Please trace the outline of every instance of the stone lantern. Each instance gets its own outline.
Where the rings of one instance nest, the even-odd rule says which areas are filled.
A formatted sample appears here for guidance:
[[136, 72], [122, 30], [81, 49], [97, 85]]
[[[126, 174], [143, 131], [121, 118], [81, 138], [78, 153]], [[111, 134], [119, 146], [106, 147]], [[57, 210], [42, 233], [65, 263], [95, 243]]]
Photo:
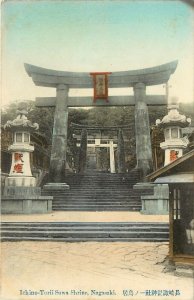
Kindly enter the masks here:
[[186, 148], [188, 144], [188, 140], [182, 137], [182, 128], [188, 127], [191, 122], [191, 118], [186, 118], [186, 116], [180, 114], [178, 110], [179, 106], [176, 98], [173, 98], [168, 106], [168, 113], [161, 121], [160, 119], [156, 120], [156, 125], [159, 127], [164, 129], [164, 133], [165, 141], [161, 143], [160, 142], [160, 146], [165, 152], [165, 160], [164, 165], [166, 165], [170, 163], [183, 155], [183, 149], [185, 149]]
[[36, 186], [36, 178], [32, 176], [30, 164], [30, 153], [34, 151], [34, 146], [30, 144], [30, 133], [33, 131], [38, 130], [39, 126], [37, 123], [33, 123], [27, 119], [27, 114], [26, 103], [20, 103], [19, 107], [17, 111], [17, 117], [12, 121], [7, 121], [3, 128], [10, 130], [13, 134], [13, 143], [8, 149], [12, 154], [12, 162], [10, 171], [9, 175], [5, 180], [5, 185], [2, 198], [2, 213], [17, 213], [22, 214], [41, 213], [52, 212], [52, 201], [53, 197], [49, 196], [41, 196], [41, 188]]
[[32, 124], [26, 117], [28, 113], [25, 107], [25, 103], [21, 103], [17, 111], [17, 117], [12, 121], [8, 121], [4, 126], [5, 129], [10, 129], [13, 133], [13, 143], [8, 149], [12, 154], [12, 162], [10, 171], [9, 176], [6, 180], [6, 186], [20, 186], [31, 187], [36, 185], [36, 179], [32, 176], [30, 164], [30, 153], [34, 151], [34, 146], [30, 145], [30, 132], [38, 130], [39, 126], [37, 123]]

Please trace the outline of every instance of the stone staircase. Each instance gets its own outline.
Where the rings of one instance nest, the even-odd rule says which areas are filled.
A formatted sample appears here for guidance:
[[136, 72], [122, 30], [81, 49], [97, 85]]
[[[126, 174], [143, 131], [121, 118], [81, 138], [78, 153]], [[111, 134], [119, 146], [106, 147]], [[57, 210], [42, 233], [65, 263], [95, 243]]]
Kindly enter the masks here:
[[168, 223], [128, 222], [51, 222], [2, 222], [1, 229], [1, 241], [34, 241], [79, 242], [151, 242], [163, 242], [168, 241], [169, 235]]
[[[48, 193], [54, 197], [52, 209], [56, 211], [140, 211], [141, 205], [140, 193], [143, 194], [148, 193], [144, 191], [133, 190], [133, 185], [138, 182], [138, 171], [134, 171], [126, 174], [121, 174], [99, 173], [99, 172], [88, 174], [83, 175], [77, 174], [70, 175], [65, 179], [66, 183], [70, 185], [70, 189], [62, 191], [58, 190], [53, 190]], [[43, 195], [47, 194], [43, 191]]]
[[[169, 235], [169, 227], [168, 223], [144, 222], [132, 222], [127, 222], [2, 222], [1, 229], [1, 241], [45, 241], [68, 242], [158, 242], [163, 242], [168, 241]], [[133, 190], [133, 185], [139, 181], [138, 172], [134, 171], [125, 175], [119, 174], [111, 174], [95, 172], [83, 175], [75, 174], [69, 175], [65, 180], [70, 186], [70, 190], [55, 190], [49, 191], [49, 195], [53, 195], [53, 211], [85, 211], [139, 211], [141, 207], [140, 195], [153, 192], [152, 190], [148, 191]], [[44, 196], [47, 191], [43, 191]]]

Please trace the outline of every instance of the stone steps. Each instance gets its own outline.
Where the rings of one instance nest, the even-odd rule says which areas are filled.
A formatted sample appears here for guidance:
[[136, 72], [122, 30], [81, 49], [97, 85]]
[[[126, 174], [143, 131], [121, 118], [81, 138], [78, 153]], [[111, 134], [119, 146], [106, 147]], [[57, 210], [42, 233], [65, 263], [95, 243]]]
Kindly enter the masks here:
[[111, 194], [113, 193], [107, 194], [97, 194], [93, 193], [81, 194], [77, 192], [78, 193], [66, 193], [62, 194], [62, 193], [57, 194], [53, 193], [54, 196], [56, 200], [62, 198], [71, 199], [73, 200], [74, 198], [83, 199], [90, 199], [92, 198], [97, 200], [106, 199], [122, 199], [129, 199], [130, 197], [131, 201], [133, 198], [134, 200], [139, 199], [140, 195], [134, 195], [129, 193], [125, 194], [122, 193], [122, 190], [120, 194]]
[[56, 203], [81, 203], [85, 202], [90, 203], [94, 203], [98, 202], [102, 204], [103, 203], [105, 202], [110, 203], [110, 202], [113, 203], [117, 202], [120, 203], [140, 203], [139, 200], [139, 198], [134, 198], [126, 197], [120, 198], [106, 197], [102, 198], [90, 197], [84, 197], [82, 198], [78, 196], [72, 197], [73, 196], [67, 197], [69, 196], [66, 196], [62, 197], [56, 197], [53, 203], [53, 204]]
[[95, 193], [95, 191], [94, 191], [90, 193], [82, 193], [81, 189], [76, 192], [74, 190], [71, 194], [71, 192], [63, 193], [53, 193], [56, 198], [58, 197], [65, 196], [71, 197], [79, 196], [80, 198], [91, 197], [91, 196], [101, 198], [108, 198], [106, 197], [113, 198], [120, 198], [122, 199], [126, 197], [137, 198], [142, 194], [138, 193], [140, 194], [132, 194], [128, 191], [127, 193], [123, 193], [123, 191], [117, 192], [119, 193], [112, 193], [112, 191], [109, 192], [111, 193], [103, 193], [103, 191], [100, 192], [102, 193]]
[[110, 204], [110, 203], [114, 205], [118, 204], [119, 205], [126, 204], [130, 205], [129, 204], [133, 205], [134, 204], [140, 204], [138, 200], [129, 201], [127, 198], [126, 200], [124, 199], [117, 199], [111, 200], [113, 199], [106, 199], [105, 197], [103, 201], [103, 199], [97, 200], [99, 199], [92, 199], [94, 200], [88, 199], [59, 199], [54, 201], [53, 205], [60, 204], [94, 204], [100, 204], [98, 205], [106, 204]]
[[87, 192], [82, 192], [80, 189], [76, 191], [74, 189], [71, 193], [70, 191], [68, 192], [61, 193], [59, 192], [57, 193], [52, 191], [55, 197], [68, 196], [68, 197], [73, 196], [78, 196], [81, 198], [95, 196], [93, 197], [104, 198], [109, 197], [114, 198], [112, 197], [121, 198], [128, 197], [130, 196], [134, 198], [138, 198], [142, 193], [137, 194], [133, 193], [130, 193], [130, 191], [127, 191], [125, 194], [122, 190], [115, 193], [111, 191], [104, 193], [102, 189], [100, 193], [96, 193], [95, 191]]
[[101, 174], [97, 174], [93, 175], [92, 174], [88, 175], [86, 174], [84, 175], [76, 174], [68, 176], [65, 181], [71, 186], [88, 185], [95, 185], [93, 186], [99, 185], [102, 187], [106, 187], [107, 185], [114, 184], [119, 184], [123, 185], [127, 183], [129, 187], [130, 186], [134, 184], [139, 180], [139, 176], [137, 175], [132, 174], [128, 173], [127, 175], [119, 174], [113, 174], [99, 173]]
[[91, 181], [87, 180], [81, 181], [81, 180], [78, 182], [72, 182], [69, 180], [68, 179], [68, 183], [71, 183], [71, 185], [87, 184], [89, 183], [90, 184], [94, 184], [96, 183], [101, 185], [105, 187], [106, 187], [106, 183], [110, 184], [115, 183], [123, 185], [126, 183], [129, 185], [135, 183], [133, 182], [137, 182], [138, 178], [137, 180], [134, 180], [129, 182], [125, 182], [113, 180], [112, 181], [104, 180], [100, 180], [98, 181], [94, 179], [94, 180]]
[[126, 174], [120, 174], [100, 173], [80, 175], [81, 174], [74, 174], [70, 175], [65, 178], [65, 182], [70, 186], [70, 190], [57, 190], [56, 188], [49, 191], [43, 191], [43, 196], [47, 193], [53, 197], [53, 203], [52, 208], [56, 211], [126, 211], [140, 211], [141, 207], [140, 192], [132, 189], [132, 185], [137, 182], [138, 174], [137, 170]]
[[141, 210], [141, 206], [134, 206], [136, 205], [128, 206], [114, 206], [110, 204], [108, 207], [108, 205], [104, 206], [97, 205], [91, 206], [87, 205], [85, 206], [81, 205], [77, 206], [74, 205], [70, 206], [65, 205], [63, 206], [56, 205], [55, 207], [53, 204], [53, 211], [96, 211], [94, 212], [101, 211], [139, 211]]
[[92, 189], [93, 187], [105, 189], [109, 189], [108, 188], [110, 185], [114, 187], [112, 188], [116, 189], [117, 186], [119, 186], [125, 189], [127, 189], [127, 187], [132, 188], [133, 185], [137, 183], [137, 181], [135, 181], [131, 183], [126, 186], [122, 183], [118, 182], [113, 182], [115, 181], [111, 182], [102, 183], [94, 182], [82, 182], [75, 184], [74, 182], [74, 184], [66, 182], [72, 187], [75, 188], [80, 188], [81, 185], [83, 188], [84, 189]]
[[66, 202], [64, 198], [55, 202], [55, 199], [52, 206], [53, 210], [59, 210], [57, 211], [63, 210], [67, 210], [69, 209], [71, 211], [75, 210], [86, 211], [101, 211], [106, 210], [115, 211], [119, 210], [120, 211], [127, 211], [125, 210], [132, 211], [140, 211], [141, 209], [141, 205], [140, 201], [132, 202], [130, 204], [130, 201], [125, 201], [115, 202], [116, 200], [113, 201], [111, 198], [109, 202], [106, 201], [105, 203], [101, 202], [100, 203], [92, 199], [86, 202], [77, 200], [71, 201], [69, 198]]
[[[94, 191], [84, 193], [80, 188], [79, 190], [75, 191], [74, 189], [71, 193], [70, 191], [64, 192], [59, 193], [61, 192], [56, 193], [55, 191], [50, 191], [50, 193], [54, 193], [53, 194], [56, 198], [62, 196], [62, 197], [66, 196], [71, 197], [69, 196], [75, 197], [73, 196], [78, 196], [81, 198], [95, 196], [93, 197], [104, 198], [102, 197], [106, 198], [109, 197], [114, 198], [112, 197], [121, 198], [132, 196], [131, 197], [137, 198], [141, 195], [142, 195], [141, 193], [137, 194], [133, 194], [129, 191], [125, 193], [123, 193], [122, 189], [120, 192], [116, 193], [115, 193], [111, 191], [108, 193], [109, 192], [104, 193], [102, 190], [100, 193], [95, 193], [95, 189]], [[44, 192], [41, 194], [45, 194]], [[46, 192], [47, 194], [47, 191]]]
[[[127, 195], [131, 194], [129, 195], [139, 196], [140, 192], [136, 190], [128, 189], [119, 189], [117, 188], [116, 190], [110, 189], [111, 188], [105, 190], [103, 189], [96, 189], [96, 187], [94, 191], [94, 189], [83, 189], [81, 190], [82, 192], [80, 196], [83, 195], [96, 195], [101, 196], [103, 191], [104, 196], [105, 195], [116, 195], [118, 196]], [[54, 192], [56, 196], [59, 195], [63, 194], [66, 195], [72, 195], [77, 194], [80, 190], [80, 188], [78, 188], [76, 189], [71, 187], [69, 190], [63, 191], [55, 190]], [[122, 192], [122, 195], [121, 194]]]
[[37, 223], [31, 222], [3, 222], [1, 226], [1, 240], [4, 241], [42, 241], [53, 241], [76, 242], [96, 241], [103, 242], [112, 242], [116, 241], [131, 242], [150, 241], [154, 242], [163, 241], [168, 241], [169, 231], [168, 223], [151, 223], [143, 222], [139, 223], [135, 222], [51, 222], [41, 222]]

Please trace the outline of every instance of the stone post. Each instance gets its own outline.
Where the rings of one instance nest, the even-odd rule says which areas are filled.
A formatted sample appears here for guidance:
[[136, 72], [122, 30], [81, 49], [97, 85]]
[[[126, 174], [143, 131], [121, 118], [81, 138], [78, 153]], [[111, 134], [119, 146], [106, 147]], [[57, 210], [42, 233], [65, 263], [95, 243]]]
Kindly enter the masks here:
[[118, 173], [125, 173], [126, 169], [125, 171], [125, 156], [124, 145], [124, 141], [122, 131], [122, 129], [119, 129], [118, 136], [118, 146], [117, 150], [118, 164]]
[[168, 106], [168, 113], [161, 121], [160, 119], [156, 120], [156, 124], [159, 128], [163, 128], [164, 132], [165, 141], [161, 143], [160, 144], [161, 150], [162, 148], [165, 152], [165, 157], [164, 166], [169, 164], [170, 163], [183, 155], [183, 150], [188, 147], [187, 146], [189, 142], [188, 139], [182, 136], [182, 128], [188, 127], [191, 122], [191, 119], [186, 117], [185, 115], [181, 115], [178, 110], [179, 107], [178, 102], [176, 98], [172, 98]]
[[4, 126], [5, 129], [10, 129], [13, 133], [13, 144], [9, 146], [8, 150], [12, 155], [12, 160], [11, 167], [9, 175], [6, 179], [6, 185], [14, 187], [32, 187], [36, 186], [36, 179], [32, 175], [30, 163], [30, 155], [34, 150], [34, 146], [30, 144], [30, 132], [38, 130], [39, 126], [37, 123], [32, 124], [32, 122], [27, 119], [27, 107], [26, 103], [20, 102], [17, 112], [17, 118], [12, 121], [8, 121]]
[[110, 149], [110, 173], [115, 173], [115, 164], [114, 151], [114, 147], [113, 140], [111, 140], [109, 141]]
[[134, 87], [135, 105], [135, 123], [136, 145], [136, 150], [137, 168], [141, 170], [142, 178], [145, 182], [145, 176], [150, 173], [153, 169], [152, 153], [151, 146], [150, 130], [149, 121], [148, 109], [145, 100], [145, 94], [146, 88], [145, 84], [141, 83], [137, 83]]
[[9, 146], [8, 150], [12, 153], [12, 162], [9, 177], [6, 178], [5, 182], [5, 186], [3, 192], [1, 204], [1, 213], [20, 214], [43, 213], [52, 212], [52, 201], [53, 197], [45, 196], [41, 196], [41, 188], [36, 186], [36, 178], [32, 176], [30, 164], [30, 154], [34, 151], [34, 147], [30, 143], [30, 133], [38, 129], [39, 127], [37, 123], [33, 123], [27, 119], [27, 103], [20, 103], [17, 112], [17, 118], [12, 121], [7, 121], [3, 128], [13, 131], [13, 144]]
[[52, 142], [51, 158], [50, 163], [50, 168], [49, 172], [50, 182], [56, 183], [60, 183], [64, 180], [65, 172], [66, 159], [67, 143], [67, 138], [68, 116], [68, 86], [63, 84], [61, 84], [57, 86], [56, 108], [55, 109], [54, 122]]
[[84, 173], [86, 165], [87, 153], [87, 131], [86, 129], [82, 129], [81, 138], [80, 146], [79, 161], [79, 167], [78, 172], [82, 174]]

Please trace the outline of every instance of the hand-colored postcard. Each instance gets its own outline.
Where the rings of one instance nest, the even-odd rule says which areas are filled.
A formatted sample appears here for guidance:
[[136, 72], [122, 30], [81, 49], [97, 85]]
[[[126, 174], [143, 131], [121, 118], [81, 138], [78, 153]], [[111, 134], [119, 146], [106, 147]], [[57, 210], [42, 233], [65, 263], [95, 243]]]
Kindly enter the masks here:
[[194, 99], [194, 2], [174, 0], [79, 0], [3, 0], [1, 4], [2, 77], [1, 127], [1, 300], [185, 300], [194, 300]]

